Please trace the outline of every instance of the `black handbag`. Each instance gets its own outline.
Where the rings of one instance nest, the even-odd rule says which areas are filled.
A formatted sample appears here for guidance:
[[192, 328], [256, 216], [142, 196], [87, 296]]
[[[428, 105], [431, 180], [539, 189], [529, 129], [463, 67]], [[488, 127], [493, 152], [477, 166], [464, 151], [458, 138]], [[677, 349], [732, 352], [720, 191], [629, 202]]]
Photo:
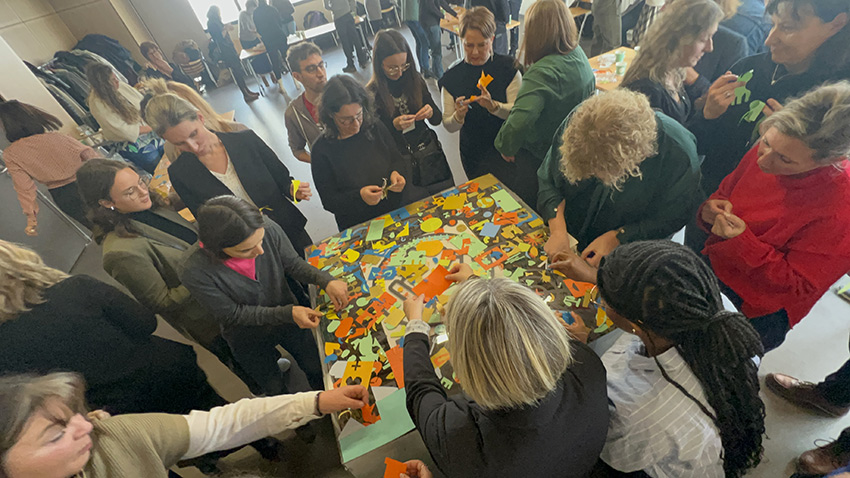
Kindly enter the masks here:
[[427, 134], [423, 135], [418, 143], [412, 145], [405, 137], [405, 141], [412, 166], [412, 172], [413, 176], [412, 181], [414, 185], [425, 187], [448, 180], [452, 180], [452, 174], [445, 155], [436, 133], [431, 128], [427, 128]]

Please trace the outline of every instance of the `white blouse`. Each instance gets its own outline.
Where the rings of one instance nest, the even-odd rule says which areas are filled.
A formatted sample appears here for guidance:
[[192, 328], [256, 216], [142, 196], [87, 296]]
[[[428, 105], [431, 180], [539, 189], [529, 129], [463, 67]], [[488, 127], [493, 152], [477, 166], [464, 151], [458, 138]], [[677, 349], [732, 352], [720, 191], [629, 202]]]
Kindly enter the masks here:
[[258, 206], [254, 203], [245, 189], [234, 168], [232, 161], [228, 154], [226, 171], [224, 174], [218, 173], [214, 171], [210, 171], [216, 178], [229, 188], [233, 195], [247, 201], [256, 207]]
[[[522, 81], [522, 75], [518, 71], [506, 89], [506, 95], [507, 101], [503, 103], [493, 100], [497, 107], [495, 112], [490, 113], [504, 120], [507, 119], [519, 92]], [[443, 119], [443, 126], [450, 132], [456, 132], [460, 130], [464, 123], [455, 117], [455, 98], [443, 87], [441, 93], [442, 97]]]
[[[91, 96], [89, 100], [89, 105], [91, 114], [101, 126], [104, 139], [117, 142], [135, 142], [139, 136], [139, 129], [144, 124], [140, 119], [138, 122], [128, 123], [105, 103], [95, 96]], [[124, 98], [137, 109], [139, 108], [143, 97], [142, 93], [131, 86], [125, 83], [119, 81], [118, 95]]]
[[[642, 470], [654, 478], [724, 478], [723, 463], [721, 459], [722, 445], [719, 433], [712, 420], [689, 398], [663, 377], [654, 359], [646, 356], [644, 346], [640, 339], [632, 335], [625, 334], [601, 357], [607, 372], [608, 396], [612, 404], [608, 435], [601, 457], [608, 465], [622, 472], [633, 472]], [[670, 377], [678, 383], [710, 411], [715, 413], [707, 401], [701, 384], [674, 347], [657, 356], [658, 361]]]

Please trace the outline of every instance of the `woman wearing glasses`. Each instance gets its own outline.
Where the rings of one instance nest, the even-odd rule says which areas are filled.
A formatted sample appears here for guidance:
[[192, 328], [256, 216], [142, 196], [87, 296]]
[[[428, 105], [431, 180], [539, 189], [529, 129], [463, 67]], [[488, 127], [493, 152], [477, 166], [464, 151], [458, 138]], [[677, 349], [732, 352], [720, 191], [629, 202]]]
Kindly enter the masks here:
[[[739, 477], [759, 463], [763, 451], [764, 405], [759, 395], [756, 358], [764, 354], [758, 333], [743, 314], [724, 310], [719, 285], [710, 267], [686, 247], [672, 241], [638, 241], [619, 247], [603, 259], [596, 276], [601, 305], [617, 327], [627, 332], [601, 357], [606, 369], [611, 418], [600, 465], [610, 473], [593, 476], [641, 476], [664, 477], [698, 476], [708, 478]], [[583, 325], [572, 324], [568, 328], [579, 340], [586, 340], [587, 332]]]
[[[449, 69], [439, 82], [442, 98], [444, 127], [450, 132], [460, 131], [460, 154], [462, 164], [468, 178], [472, 179], [490, 173], [515, 190], [516, 164], [504, 161], [494, 145], [495, 139], [510, 111], [517, 96], [522, 81], [517, 62], [511, 57], [494, 53], [492, 44], [495, 36], [496, 25], [493, 13], [485, 7], [472, 7], [460, 17], [460, 35], [464, 48], [464, 61], [458, 63]], [[483, 74], [491, 76], [493, 80], [483, 88], [479, 88], [479, 81]]]
[[337, 75], [330, 79], [323, 93], [319, 109], [319, 117], [326, 129], [313, 146], [311, 169], [324, 208], [334, 214], [338, 227], [342, 230], [384, 214], [422, 197], [427, 193], [414, 185], [406, 184], [411, 172], [411, 165], [401, 154], [389, 130], [380, 121], [376, 121], [368, 93], [351, 76]]
[[313, 243], [305, 228], [306, 219], [294, 204], [293, 200], [308, 200], [312, 194], [309, 183], [304, 182], [295, 190], [288, 170], [269, 146], [251, 130], [229, 133], [215, 132], [206, 128], [204, 115], [186, 100], [170, 93], [154, 95], [145, 105], [144, 118], [156, 132], [182, 152], [167, 170], [175, 191], [195, 216], [203, 202], [218, 195], [235, 195], [260, 208], [283, 229], [299, 254], [303, 256], [305, 248]]
[[411, 183], [427, 189], [429, 193], [434, 194], [454, 185], [451, 171], [441, 145], [435, 132], [425, 124], [425, 119], [434, 126], [441, 123], [441, 112], [431, 96], [423, 77], [417, 71], [409, 45], [399, 31], [387, 29], [379, 32], [374, 39], [373, 75], [366, 88], [375, 100], [377, 116], [392, 134], [401, 153], [410, 158], [412, 169]]
[[179, 279], [178, 272], [185, 261], [192, 246], [198, 243], [197, 227], [166, 206], [158, 195], [150, 193], [146, 182], [133, 167], [123, 162], [99, 158], [95, 158], [84, 164], [77, 173], [79, 189], [95, 231], [95, 241], [103, 247], [103, 266], [107, 273], [129, 290], [140, 303], [153, 312], [159, 314], [172, 326], [186, 337], [195, 341], [213, 353], [241, 377], [246, 376], [235, 368], [229, 348], [222, 338], [217, 324], [191, 296]]

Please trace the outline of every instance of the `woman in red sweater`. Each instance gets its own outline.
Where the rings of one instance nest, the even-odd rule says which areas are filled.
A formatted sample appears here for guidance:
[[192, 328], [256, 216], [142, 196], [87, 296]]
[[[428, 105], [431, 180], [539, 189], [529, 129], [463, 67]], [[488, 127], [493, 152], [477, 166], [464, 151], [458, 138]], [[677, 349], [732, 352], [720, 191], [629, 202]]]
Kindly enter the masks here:
[[850, 152], [850, 82], [844, 81], [814, 89], [767, 118], [761, 126], [762, 138], [744, 157], [738, 166], [702, 206], [698, 216], [701, 227], [711, 233], [702, 252], [708, 257], [715, 273], [724, 286], [724, 292], [751, 321], [760, 334], [766, 351], [780, 346], [790, 328], [797, 324], [834, 282], [850, 269], [850, 172], [845, 169]]

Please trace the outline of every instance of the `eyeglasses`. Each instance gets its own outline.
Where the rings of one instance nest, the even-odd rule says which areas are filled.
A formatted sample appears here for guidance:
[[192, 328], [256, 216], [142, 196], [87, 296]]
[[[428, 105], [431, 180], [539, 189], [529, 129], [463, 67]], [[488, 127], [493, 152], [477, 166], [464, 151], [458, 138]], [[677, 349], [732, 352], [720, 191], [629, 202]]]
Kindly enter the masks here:
[[383, 66], [386, 73], [391, 74], [397, 74], [400, 72], [405, 72], [410, 68], [411, 64], [409, 62], [399, 66], [396, 65], [392, 66]]
[[362, 123], [363, 119], [363, 110], [361, 109], [355, 116], [343, 117], [339, 117], [335, 116], [335, 120], [342, 126], [348, 126], [352, 125], [356, 121]]
[[124, 192], [123, 195], [126, 199], [133, 200], [137, 200], [141, 198], [144, 194], [148, 193], [150, 180], [146, 177], [140, 177], [138, 184], [135, 186], [133, 186]]
[[323, 61], [318, 63], [305, 66], [303, 69], [304, 72], [309, 74], [313, 74], [314, 73], [320, 69], [325, 70], [327, 69], [327, 62]]

